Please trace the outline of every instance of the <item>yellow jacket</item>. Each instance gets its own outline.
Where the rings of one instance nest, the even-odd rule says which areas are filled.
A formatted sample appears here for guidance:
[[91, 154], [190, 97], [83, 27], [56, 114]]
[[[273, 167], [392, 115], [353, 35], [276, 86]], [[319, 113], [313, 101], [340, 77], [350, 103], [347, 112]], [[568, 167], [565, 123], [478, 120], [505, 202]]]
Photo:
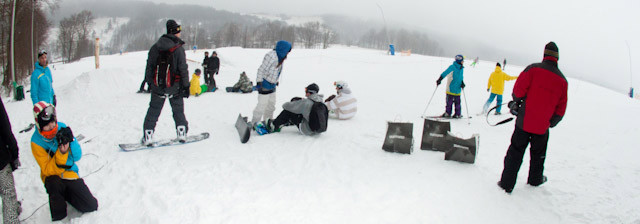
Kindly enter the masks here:
[[200, 79], [199, 81], [200, 76], [196, 74], [193, 74], [192, 78], [190, 82], [190, 95], [202, 94], [201, 93]]
[[516, 76], [510, 76], [503, 72], [499, 66], [496, 66], [496, 67], [495, 71], [491, 74], [488, 81], [488, 85], [487, 89], [491, 89], [491, 93], [502, 95], [504, 90], [504, 82], [507, 81], [513, 80], [519, 78]]

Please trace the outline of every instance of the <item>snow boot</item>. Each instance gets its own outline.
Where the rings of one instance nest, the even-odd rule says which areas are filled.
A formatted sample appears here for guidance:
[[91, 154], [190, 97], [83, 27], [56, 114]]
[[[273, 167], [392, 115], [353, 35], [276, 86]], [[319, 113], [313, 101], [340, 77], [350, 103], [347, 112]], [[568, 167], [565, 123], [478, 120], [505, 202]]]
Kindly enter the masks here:
[[268, 119], [266, 123], [266, 127], [269, 133], [280, 132], [281, 128], [282, 127], [276, 127], [273, 122], [273, 119]]
[[144, 134], [141, 140], [141, 143], [142, 145], [151, 146], [153, 141], [153, 136], [154, 130], [144, 130]]
[[501, 115], [501, 112], [495, 112], [495, 115]]
[[500, 181], [499, 182], [498, 180], [497, 185], [507, 193], [511, 194], [511, 193], [513, 189], [511, 188], [512, 189], [507, 189], [503, 187]]
[[529, 181], [528, 182], [529, 185], [536, 187], [541, 185], [545, 183], [546, 181], [547, 183], [548, 178], [545, 176], [543, 176], [541, 181], [539, 182], [541, 183], [538, 183], [534, 184]]
[[177, 127], [177, 138], [179, 142], [183, 143], [187, 142], [186, 141], [187, 136], [186, 138], [187, 131], [185, 126], [181, 125]]
[[452, 117], [456, 119], [462, 118], [462, 115], [457, 114]]
[[270, 133], [266, 126], [264, 122], [256, 122], [254, 125], [254, 129], [259, 135], [263, 135], [268, 134]]
[[442, 114], [441, 117], [448, 118], [449, 118], [452, 116], [446, 112]]

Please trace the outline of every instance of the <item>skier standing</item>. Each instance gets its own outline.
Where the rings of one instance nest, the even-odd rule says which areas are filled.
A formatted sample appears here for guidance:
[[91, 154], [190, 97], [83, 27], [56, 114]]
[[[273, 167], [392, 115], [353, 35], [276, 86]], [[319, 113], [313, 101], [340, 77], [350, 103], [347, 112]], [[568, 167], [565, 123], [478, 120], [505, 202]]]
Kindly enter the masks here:
[[446, 110], [442, 117], [451, 117], [452, 106], [455, 102], [455, 113], [452, 118], [462, 118], [460, 97], [462, 89], [466, 86], [465, 85], [463, 80], [464, 58], [462, 55], [456, 55], [454, 63], [447, 68], [440, 76], [438, 80], [436, 81], [437, 85], [440, 85], [442, 80], [450, 74], [453, 74], [449, 78], [446, 93]]
[[291, 50], [292, 46], [288, 41], [281, 40], [276, 43], [275, 49], [265, 54], [263, 61], [257, 72], [257, 78], [256, 78], [258, 94], [258, 103], [253, 111], [252, 124], [255, 124], [260, 121], [271, 119], [273, 118], [273, 114], [275, 110], [276, 96], [276, 88], [279, 83], [279, 78], [283, 68], [283, 63], [286, 59], [288, 54]]
[[500, 115], [501, 113], [502, 97], [504, 89], [504, 82], [512, 80], [519, 78], [516, 76], [510, 76], [502, 71], [500, 63], [496, 63], [496, 67], [494, 72], [490, 76], [488, 82], [487, 92], [491, 91], [490, 97], [485, 104], [483, 108], [483, 114], [486, 113], [492, 102], [497, 96], [497, 106], [495, 114]]
[[47, 56], [47, 52], [41, 50], [38, 54], [38, 60], [35, 64], [35, 68], [31, 76], [31, 88], [30, 93], [32, 100], [32, 104], [42, 101], [55, 105], [57, 105], [56, 96], [52, 86], [52, 75], [50, 70], [48, 66]]
[[141, 143], [145, 145], [149, 145], [153, 142], [152, 138], [157, 121], [160, 114], [166, 98], [169, 98], [169, 102], [172, 108], [173, 116], [177, 132], [177, 138], [182, 142], [186, 141], [186, 135], [188, 131], [188, 124], [184, 112], [184, 104], [183, 97], [189, 97], [189, 92], [188, 67], [186, 61], [185, 51], [183, 45], [186, 43], [180, 39], [181, 33], [181, 26], [177, 24], [174, 20], [168, 20], [166, 24], [167, 33], [160, 37], [158, 41], [149, 50], [146, 69], [146, 78], [150, 85], [151, 93], [151, 97], [148, 110], [144, 120], [143, 129], [144, 131]]
[[220, 62], [216, 52], [214, 51], [213, 51], [207, 62], [207, 70], [205, 76], [205, 82], [211, 91], [215, 91], [217, 88], [216, 82], [214, 76], [218, 74], [219, 70]]
[[509, 104], [510, 112], [517, 116], [515, 128], [511, 138], [511, 142], [504, 159], [504, 168], [498, 185], [508, 193], [512, 191], [515, 185], [518, 172], [520, 168], [526, 147], [530, 144], [530, 165], [527, 183], [533, 186], [539, 186], [547, 181], [547, 177], [543, 173], [549, 135], [549, 128], [555, 127], [562, 119], [566, 111], [568, 82], [558, 67], [559, 54], [557, 45], [553, 42], [549, 42], [545, 47], [543, 61], [528, 66], [520, 75], [515, 84], [513, 92], [513, 100]]

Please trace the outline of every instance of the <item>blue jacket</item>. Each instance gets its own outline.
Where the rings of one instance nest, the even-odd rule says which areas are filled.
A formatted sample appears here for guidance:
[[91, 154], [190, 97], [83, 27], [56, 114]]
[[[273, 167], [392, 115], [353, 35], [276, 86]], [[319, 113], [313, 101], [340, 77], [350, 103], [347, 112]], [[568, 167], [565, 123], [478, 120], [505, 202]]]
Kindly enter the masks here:
[[40, 101], [44, 101], [50, 104], [53, 104], [53, 97], [55, 93], [52, 87], [52, 75], [50, 69], [47, 67], [42, 67], [37, 61], [35, 64], [35, 69], [31, 76], [31, 97], [34, 105], [35, 104]]
[[[58, 143], [56, 139], [48, 139], [41, 135], [39, 130], [36, 130], [32, 136], [31, 141], [31, 145], [32, 151], [37, 162], [41, 168], [41, 177], [43, 181], [47, 176], [58, 175], [64, 179], [75, 179], [79, 178], [79, 170], [76, 162], [80, 160], [82, 155], [82, 151], [80, 146], [76, 139], [69, 143], [69, 151], [65, 154], [57, 153]], [[58, 130], [68, 126], [61, 122], [58, 122]], [[69, 168], [61, 167], [61, 165], [70, 167]]]
[[460, 95], [461, 93], [461, 85], [463, 81], [463, 71], [464, 67], [460, 64], [455, 62], [453, 62], [453, 64], [448, 67], [448, 69], [443, 72], [440, 77], [444, 78], [451, 73], [452, 73], [452, 77], [449, 85], [447, 88], [447, 94], [452, 95]]

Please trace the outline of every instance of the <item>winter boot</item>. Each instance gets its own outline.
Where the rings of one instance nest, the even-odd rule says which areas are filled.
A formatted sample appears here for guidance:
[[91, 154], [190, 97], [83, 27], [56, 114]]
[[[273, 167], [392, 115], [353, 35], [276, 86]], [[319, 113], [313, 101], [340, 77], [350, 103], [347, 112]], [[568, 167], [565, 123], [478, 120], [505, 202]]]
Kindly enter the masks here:
[[507, 193], [511, 194], [512, 190], [513, 190], [512, 188], [508, 189], [503, 187], [500, 181], [499, 182], [498, 180], [497, 185]]
[[177, 126], [177, 140], [182, 143], [185, 143], [187, 138], [186, 135], [187, 135], [187, 131], [185, 126], [183, 125], [179, 125], [181, 126]]
[[462, 115], [457, 114], [452, 117], [456, 119], [462, 118]]
[[448, 118], [449, 118], [452, 116], [446, 112], [442, 114], [441, 117]]
[[268, 119], [266, 124], [267, 130], [270, 132], [268, 133], [280, 132], [281, 128], [282, 127], [276, 127], [273, 122], [273, 119]]
[[548, 178], [545, 176], [543, 176], [541, 181], [539, 182], [541, 183], [532, 184], [534, 183], [528, 182], [529, 185], [534, 186], [536, 187], [541, 185], [545, 183], [546, 181], [547, 183]]
[[268, 134], [270, 133], [265, 124], [265, 122], [256, 122], [254, 125], [254, 129], [259, 135], [263, 135]]
[[144, 130], [144, 134], [142, 139], [141, 140], [141, 144], [148, 146], [151, 146], [153, 141], [153, 136], [154, 130]]
[[501, 112], [495, 112], [495, 115], [501, 115]]

